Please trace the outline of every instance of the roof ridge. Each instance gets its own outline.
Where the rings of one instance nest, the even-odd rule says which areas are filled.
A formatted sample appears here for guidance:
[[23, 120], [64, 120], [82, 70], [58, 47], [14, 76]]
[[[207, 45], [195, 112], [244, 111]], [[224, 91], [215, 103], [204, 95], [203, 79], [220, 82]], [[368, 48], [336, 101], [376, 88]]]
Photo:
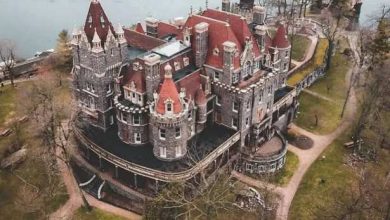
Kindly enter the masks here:
[[126, 31], [128, 31], [139, 35], [147, 38], [159, 41], [162, 43], [167, 43], [167, 42], [158, 38], [153, 37], [146, 34], [143, 34], [129, 28], [122, 28]]
[[226, 22], [215, 19], [205, 16], [197, 15], [193, 15], [193, 16], [209, 20], [219, 23], [226, 25], [226, 24], [229, 25], [231, 25], [227, 22]]

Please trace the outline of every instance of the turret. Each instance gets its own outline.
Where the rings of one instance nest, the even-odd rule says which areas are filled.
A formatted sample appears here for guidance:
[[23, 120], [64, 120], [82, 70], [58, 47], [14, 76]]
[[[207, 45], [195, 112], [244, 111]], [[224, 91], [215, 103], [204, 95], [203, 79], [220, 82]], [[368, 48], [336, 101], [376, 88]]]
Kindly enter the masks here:
[[195, 103], [197, 107], [196, 128], [196, 129], [198, 133], [202, 131], [205, 127], [205, 126], [207, 119], [207, 101], [206, 96], [201, 84], [200, 83], [200, 88], [197, 90], [195, 98]]
[[118, 24], [116, 30], [115, 30], [117, 35], [117, 39], [120, 49], [122, 63], [123, 62], [127, 59], [128, 54], [127, 43], [127, 42], [124, 35], [124, 31], [122, 25], [120, 24]]
[[198, 68], [202, 67], [206, 60], [208, 49], [208, 30], [209, 24], [204, 22], [201, 22], [195, 26], [195, 42], [196, 58], [195, 63]]
[[153, 140], [153, 152], [156, 157], [162, 160], [171, 161], [180, 159], [186, 155], [187, 151], [187, 142], [189, 138], [188, 111], [189, 105], [184, 101], [185, 93], [183, 92], [179, 93], [172, 78], [172, 68], [169, 64], [165, 66], [165, 76], [159, 92], [154, 94], [154, 101], [150, 106], [150, 110], [151, 116], [150, 121], [151, 135], [150, 140]]
[[234, 69], [234, 59], [236, 48], [236, 44], [230, 41], [227, 41], [223, 43], [224, 50], [223, 53], [223, 63], [224, 63], [223, 67], [224, 71], [224, 75], [228, 76], [232, 76], [230, 78], [232, 79], [232, 83], [236, 83], [233, 79], [238, 79], [238, 77], [232, 77], [233, 71]]
[[92, 41], [92, 52], [97, 53], [103, 52], [103, 50], [100, 37], [99, 36], [97, 33], [96, 28], [95, 31]]

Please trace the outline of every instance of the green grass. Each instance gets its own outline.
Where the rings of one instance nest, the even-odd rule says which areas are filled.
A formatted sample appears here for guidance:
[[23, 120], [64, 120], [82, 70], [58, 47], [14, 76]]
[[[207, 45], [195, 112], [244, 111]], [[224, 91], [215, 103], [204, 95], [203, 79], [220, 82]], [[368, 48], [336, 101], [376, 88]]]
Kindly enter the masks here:
[[314, 56], [305, 67], [295, 72], [288, 78], [287, 83], [292, 86], [295, 86], [316, 69], [322, 65], [325, 57], [328, 46], [328, 43], [327, 39], [320, 39], [317, 46]]
[[0, 127], [5, 122], [7, 117], [12, 116], [15, 112], [15, 105], [13, 102], [15, 99], [17, 89], [10, 86], [6, 86], [2, 88], [0, 88]]
[[120, 217], [110, 213], [105, 212], [96, 208], [92, 208], [94, 209], [90, 212], [87, 212], [85, 208], [79, 208], [76, 212], [72, 218], [74, 220], [125, 220], [125, 218]]
[[[301, 93], [299, 97], [299, 101], [300, 105], [299, 109], [299, 113], [295, 122], [299, 126], [309, 131], [319, 134], [326, 134], [331, 132], [335, 130], [340, 122], [341, 106], [334, 103], [314, 96], [310, 94], [305, 93]], [[318, 123], [316, 126], [316, 114], [318, 117]]]
[[295, 60], [300, 61], [304, 59], [305, 57], [306, 52], [309, 47], [311, 43], [311, 40], [306, 37], [300, 35], [296, 35], [293, 39], [292, 44], [291, 58]]
[[277, 174], [276, 174], [275, 178], [272, 182], [282, 186], [287, 185], [290, 180], [297, 168], [298, 168], [299, 160], [298, 156], [293, 153], [289, 151], [288, 150], [286, 157], [286, 163], [283, 169]]
[[301, 219], [299, 220], [315, 219], [318, 211], [317, 207], [331, 204], [334, 200], [334, 192], [342, 189], [346, 189], [352, 185], [356, 179], [355, 173], [351, 169], [344, 165], [344, 157], [346, 150], [343, 145], [343, 143], [350, 140], [349, 134], [347, 131], [344, 135], [335, 140], [313, 164], [306, 173], [300, 185], [290, 208], [289, 219]]
[[308, 89], [312, 91], [332, 99], [333, 100], [342, 105], [346, 97], [347, 93], [347, 89], [345, 83], [345, 79], [351, 65], [351, 64], [345, 56], [339, 53], [336, 53], [332, 60], [331, 66], [330, 68], [324, 77], [319, 79], [310, 87]]

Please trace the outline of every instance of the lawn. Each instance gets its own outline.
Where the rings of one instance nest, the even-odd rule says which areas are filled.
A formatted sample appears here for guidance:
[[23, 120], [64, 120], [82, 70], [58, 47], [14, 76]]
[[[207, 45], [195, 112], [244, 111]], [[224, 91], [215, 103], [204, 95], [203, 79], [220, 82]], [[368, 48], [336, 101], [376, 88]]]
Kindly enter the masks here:
[[[20, 125], [20, 135], [21, 145], [25, 144], [28, 151], [27, 159], [21, 164], [13, 168], [13, 170], [0, 170], [0, 207], [1, 219], [44, 219], [46, 215], [52, 213], [68, 200], [68, 195], [59, 173], [55, 172], [51, 175], [48, 175], [46, 163], [50, 160], [45, 159], [40, 138], [35, 134], [33, 125], [28, 121]], [[21, 97], [24, 90], [30, 86], [32, 82], [19, 83], [16, 89], [9, 86], [1, 88], [3, 92], [0, 96], [0, 127], [10, 127], [10, 125], [3, 123], [10, 120], [10, 115], [15, 116], [23, 115], [22, 108], [16, 103]], [[8, 147], [14, 144], [17, 136], [14, 131], [9, 137], [0, 137], [0, 160], [4, 157]], [[60, 93], [64, 93], [63, 97], [66, 97], [67, 89], [61, 89]]]
[[305, 57], [306, 52], [309, 47], [311, 43], [311, 40], [304, 36], [299, 35], [295, 35], [293, 39], [292, 44], [291, 58], [297, 61], [300, 61], [304, 59]]
[[278, 173], [276, 175], [274, 180], [271, 181], [281, 186], [287, 185], [297, 168], [298, 168], [299, 160], [298, 156], [293, 153], [290, 151], [288, 151], [286, 157], [286, 163], [282, 170]]
[[[317, 97], [310, 94], [305, 93], [301, 93], [299, 97], [299, 104], [300, 102], [299, 113], [294, 121], [298, 126], [303, 128], [309, 131], [319, 134], [326, 134], [331, 132], [335, 130], [340, 122], [341, 106], [334, 103]], [[318, 123], [316, 126], [316, 114], [318, 118]]]
[[88, 212], [84, 209], [86, 208], [79, 208], [76, 212], [72, 218], [74, 220], [125, 220], [125, 218], [120, 217], [110, 213], [105, 212], [96, 208], [92, 208], [94, 209], [90, 212]]
[[322, 65], [325, 57], [328, 46], [328, 42], [327, 39], [320, 39], [317, 45], [317, 47], [313, 57], [304, 68], [300, 69], [292, 74], [288, 79], [287, 81], [288, 85], [294, 86], [296, 85], [300, 82], [308, 75], [318, 68]]
[[355, 180], [356, 182], [356, 177], [352, 169], [344, 165], [344, 156], [347, 150], [344, 148], [343, 143], [350, 140], [349, 134], [347, 131], [344, 135], [335, 140], [313, 164], [306, 173], [300, 185], [290, 208], [289, 219], [298, 219], [302, 220], [313, 219], [318, 219], [318, 207], [331, 204], [334, 200], [334, 192], [350, 187]]
[[331, 66], [324, 77], [319, 79], [311, 87], [307, 88], [312, 91], [332, 99], [336, 101], [338, 104], [342, 104], [346, 97], [347, 93], [347, 89], [345, 83], [346, 74], [347, 74], [351, 66], [352, 66], [347, 57], [339, 53], [336, 53], [332, 60]]

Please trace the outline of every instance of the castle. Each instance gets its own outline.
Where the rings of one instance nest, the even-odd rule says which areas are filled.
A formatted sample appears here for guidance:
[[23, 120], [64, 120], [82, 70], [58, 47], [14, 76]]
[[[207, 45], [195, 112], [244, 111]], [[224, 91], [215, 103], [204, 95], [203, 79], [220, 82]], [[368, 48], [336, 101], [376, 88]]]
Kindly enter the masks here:
[[[192, 13], [186, 18], [176, 18], [172, 24], [152, 18], [146, 18], [145, 26], [138, 22], [134, 28], [125, 28], [120, 25], [112, 25], [99, 2], [92, 0], [84, 26], [73, 31], [73, 92], [87, 128], [78, 128], [75, 133], [80, 143], [81, 160], [91, 169], [99, 168], [112, 173], [114, 177], [132, 189], [149, 189], [157, 191], [163, 183], [196, 179], [210, 179], [217, 168], [224, 166], [243, 172], [257, 173], [274, 172], [283, 167], [287, 150], [286, 141], [281, 133], [293, 119], [298, 106], [295, 88], [286, 86], [286, 79], [289, 68], [291, 48], [284, 25], [280, 23], [273, 39], [268, 32], [266, 22], [266, 9], [242, 0], [242, 6], [253, 7], [250, 21], [240, 15], [228, 11], [227, 0], [223, 0], [223, 11], [207, 9], [198, 13]], [[116, 191], [129, 195], [116, 187]]]

